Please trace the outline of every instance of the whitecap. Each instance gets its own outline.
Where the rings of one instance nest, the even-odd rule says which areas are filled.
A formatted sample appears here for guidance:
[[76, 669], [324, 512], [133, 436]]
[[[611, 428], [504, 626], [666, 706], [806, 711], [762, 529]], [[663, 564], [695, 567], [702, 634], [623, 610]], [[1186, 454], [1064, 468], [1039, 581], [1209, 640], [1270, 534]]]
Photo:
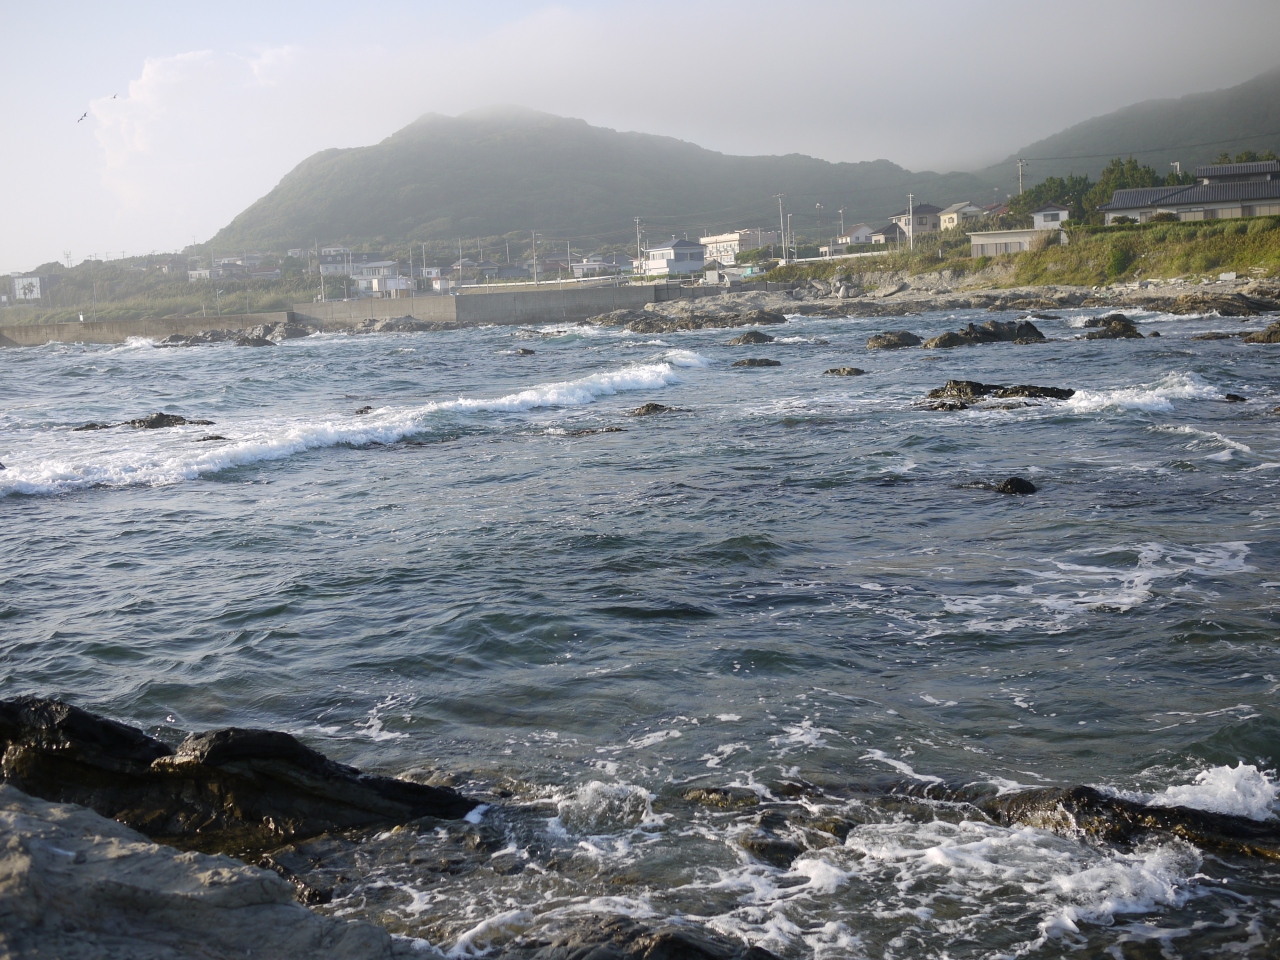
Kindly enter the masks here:
[[1170, 373], [1156, 382], [1105, 390], [1080, 389], [1069, 399], [1062, 402], [1062, 408], [1074, 413], [1095, 413], [1110, 410], [1127, 410], [1168, 413], [1174, 410], [1174, 400], [1203, 400], [1222, 399], [1223, 394], [1195, 373]]

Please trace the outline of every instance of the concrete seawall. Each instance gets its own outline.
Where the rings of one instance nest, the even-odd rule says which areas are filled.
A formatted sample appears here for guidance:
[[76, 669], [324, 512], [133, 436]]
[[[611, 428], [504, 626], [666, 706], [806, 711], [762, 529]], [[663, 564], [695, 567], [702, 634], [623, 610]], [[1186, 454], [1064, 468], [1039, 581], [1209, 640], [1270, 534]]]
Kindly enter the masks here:
[[[453, 296], [430, 295], [410, 298], [357, 300], [295, 304], [292, 311], [207, 317], [166, 318], [29, 325], [0, 327], [0, 346], [33, 346], [51, 342], [120, 343], [134, 337], [161, 339], [173, 334], [189, 335], [208, 328], [240, 329], [292, 319], [327, 331], [351, 329], [366, 321], [410, 315], [420, 320], [461, 324], [467, 326], [575, 322], [618, 309], [639, 310], [650, 303], [714, 296], [726, 292], [722, 287], [685, 287], [674, 284], [633, 284], [615, 286], [502, 290]], [[769, 289], [787, 289], [791, 284], [770, 284]]]

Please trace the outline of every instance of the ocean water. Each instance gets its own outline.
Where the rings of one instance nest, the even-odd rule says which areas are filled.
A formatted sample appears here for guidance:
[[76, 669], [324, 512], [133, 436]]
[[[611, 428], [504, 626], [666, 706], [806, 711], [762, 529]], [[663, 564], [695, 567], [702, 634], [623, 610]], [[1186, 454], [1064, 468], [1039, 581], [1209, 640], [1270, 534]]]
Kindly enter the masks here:
[[[0, 354], [0, 673], [1, 693], [58, 696], [175, 741], [191, 730], [230, 725], [284, 728], [334, 758], [382, 772], [456, 784], [493, 802], [474, 822], [311, 845], [315, 881], [334, 876], [330, 913], [372, 919], [449, 956], [476, 956], [544, 923], [603, 912], [691, 923], [794, 957], [1275, 956], [1280, 950], [1280, 863], [1227, 856], [1167, 838], [1124, 848], [1026, 827], [1000, 828], [964, 806], [884, 797], [891, 782], [989, 783], [992, 790], [1085, 783], [1127, 797], [1267, 819], [1278, 810], [1280, 529], [1280, 348], [1190, 338], [1240, 321], [1133, 314], [1151, 340], [1075, 341], [1082, 311], [1036, 323], [1055, 343], [867, 353], [864, 338], [887, 328], [932, 335], [989, 316], [962, 312], [893, 319], [791, 319], [771, 345], [728, 347], [735, 330], [646, 335], [580, 326], [367, 336], [319, 335], [271, 348], [50, 345]], [[1073, 399], [936, 412], [918, 401], [949, 378], [1075, 387]], [[213, 426], [71, 432], [85, 421], [121, 421], [158, 411], [216, 421]], [[763, 858], [741, 842], [759, 828], [802, 847], [799, 857]], [[1016, 474], [1034, 481], [1036, 495], [1007, 498], [979, 486]], [[735, 800], [719, 807], [690, 799], [691, 788], [727, 788]], [[651, 400], [679, 411], [636, 419], [626, 412]], [[746, 356], [778, 358], [781, 368], [732, 368]], [[868, 371], [855, 379], [820, 376], [846, 364]]]

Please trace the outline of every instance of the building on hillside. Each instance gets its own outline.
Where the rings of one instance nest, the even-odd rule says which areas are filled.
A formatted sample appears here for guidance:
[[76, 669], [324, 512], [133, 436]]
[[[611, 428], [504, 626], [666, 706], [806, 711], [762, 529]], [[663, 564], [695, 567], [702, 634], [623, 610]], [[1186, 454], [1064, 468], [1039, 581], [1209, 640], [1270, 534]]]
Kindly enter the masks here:
[[979, 218], [985, 214], [982, 208], [968, 201], [964, 201], [950, 205], [942, 210], [939, 215], [939, 229], [944, 230], [954, 228], [961, 225], [965, 221]]
[[986, 205], [981, 208], [984, 216], [1001, 216], [1009, 213], [1009, 207], [1007, 203], [1002, 201], [998, 201], [991, 204]]
[[575, 277], [608, 276], [627, 274], [632, 271], [632, 258], [626, 255], [612, 254], [606, 255], [592, 254], [573, 264], [572, 269]]
[[33, 301], [42, 299], [49, 291], [49, 278], [42, 276], [22, 276], [16, 275], [12, 277], [13, 289], [13, 296], [15, 301]]
[[823, 257], [838, 257], [842, 253], [847, 252], [845, 248], [856, 245], [873, 243], [872, 238], [875, 231], [869, 224], [859, 223], [847, 229], [844, 235], [837, 237], [831, 246], [823, 246], [819, 248], [819, 255]]
[[[398, 288], [394, 285], [388, 284], [390, 280], [399, 279], [399, 264], [397, 260], [386, 259], [367, 261], [353, 265], [349, 274], [356, 284], [357, 296], [381, 296], [389, 290]], [[406, 289], [409, 280], [405, 277]]]
[[385, 261], [387, 258], [382, 253], [361, 253], [357, 254], [348, 252], [344, 254], [321, 254], [319, 261], [319, 271], [322, 276], [355, 276], [355, 272], [363, 265]]
[[1196, 184], [1116, 190], [1109, 202], [1099, 207], [1109, 224], [1124, 216], [1143, 223], [1160, 213], [1171, 214], [1184, 221], [1280, 215], [1280, 164], [1276, 161], [1201, 166], [1195, 170]]
[[669, 243], [656, 244], [647, 251], [644, 266], [644, 274], [650, 277], [691, 275], [703, 272], [706, 259], [706, 247], [698, 242], [673, 237]]
[[778, 232], [756, 228], [737, 230], [723, 234], [701, 237], [700, 241], [705, 248], [705, 256], [719, 261], [724, 265], [734, 265], [738, 254], [778, 243]]
[[287, 252], [287, 256], [294, 259], [304, 259], [309, 252], [302, 248], [290, 248]]
[[321, 246], [320, 251], [320, 257], [340, 257], [348, 255], [352, 253], [350, 249], [341, 245]]
[[278, 267], [259, 267], [250, 270], [250, 278], [258, 280], [279, 280], [282, 276], [282, 270]]
[[931, 204], [923, 203], [912, 207], [910, 211], [905, 209], [890, 217], [890, 221], [896, 224], [909, 236], [919, 236], [926, 233], [937, 232], [940, 228], [940, 216], [943, 210]]
[[906, 243], [909, 239], [906, 231], [896, 223], [892, 222], [884, 227], [872, 232], [870, 241], [874, 244]]
[[1209, 185], [1248, 182], [1270, 182], [1280, 180], [1280, 162], [1273, 160], [1238, 163], [1205, 165], [1196, 168], [1194, 175], [1199, 185]]
[[1055, 203], [1050, 203], [1032, 211], [1033, 228], [1037, 230], [1058, 229], [1062, 223], [1070, 218], [1070, 207]]

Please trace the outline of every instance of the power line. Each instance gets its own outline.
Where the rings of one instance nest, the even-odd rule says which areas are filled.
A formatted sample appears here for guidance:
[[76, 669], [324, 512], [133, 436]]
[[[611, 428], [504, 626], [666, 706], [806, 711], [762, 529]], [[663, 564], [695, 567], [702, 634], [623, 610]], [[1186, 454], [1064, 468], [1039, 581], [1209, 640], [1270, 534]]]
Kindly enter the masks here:
[[1185, 143], [1143, 148], [1138, 150], [1131, 150], [1111, 151], [1104, 154], [1030, 158], [1037, 161], [1054, 161], [1080, 159], [1091, 159], [1114, 158], [1119, 153], [1126, 153], [1130, 155], [1178, 149], [1184, 149], [1202, 146], [1212, 146], [1243, 142], [1269, 137], [1280, 136], [1280, 131], [1276, 131], [1229, 139], [1191, 143]]

